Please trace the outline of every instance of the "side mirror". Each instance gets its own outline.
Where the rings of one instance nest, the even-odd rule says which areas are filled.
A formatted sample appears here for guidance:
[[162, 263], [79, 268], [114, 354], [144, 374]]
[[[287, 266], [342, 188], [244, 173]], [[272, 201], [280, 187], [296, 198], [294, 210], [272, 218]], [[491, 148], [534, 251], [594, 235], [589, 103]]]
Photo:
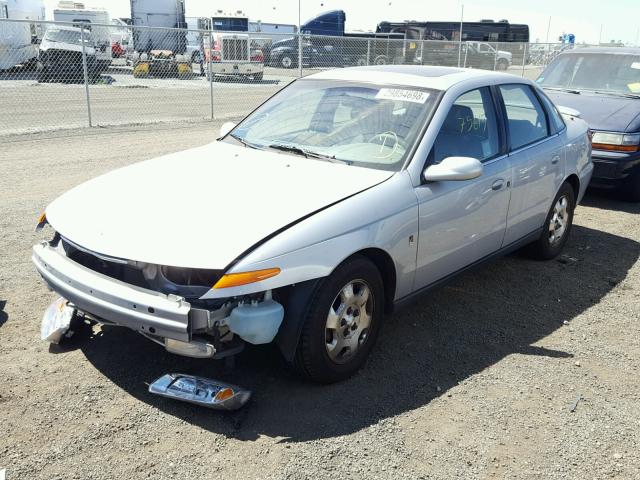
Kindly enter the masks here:
[[479, 160], [469, 157], [448, 157], [438, 164], [431, 165], [424, 170], [423, 177], [425, 181], [459, 181], [470, 180], [481, 176], [483, 172], [483, 165]]
[[230, 131], [234, 129], [236, 125], [234, 122], [225, 122], [220, 128], [219, 132], [220, 138], [221, 138], [227, 135]]

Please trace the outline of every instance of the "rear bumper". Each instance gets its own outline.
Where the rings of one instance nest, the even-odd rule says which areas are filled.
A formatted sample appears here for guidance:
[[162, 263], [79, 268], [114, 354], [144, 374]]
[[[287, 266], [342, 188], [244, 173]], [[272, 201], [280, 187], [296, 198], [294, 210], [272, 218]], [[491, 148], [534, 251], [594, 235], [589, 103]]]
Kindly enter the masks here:
[[33, 247], [32, 259], [39, 273], [50, 287], [73, 304], [80, 310], [108, 323], [112, 323], [130, 328], [139, 332], [186, 342], [191, 340], [191, 317], [198, 312], [192, 310], [190, 304], [181, 297], [166, 295], [127, 284], [93, 271], [72, 261], [46, 242]]
[[593, 186], [613, 186], [621, 181], [625, 180], [636, 169], [640, 168], [640, 152], [630, 154], [611, 152], [594, 151], [592, 155], [592, 159], [594, 164], [594, 171], [591, 184]]
[[264, 71], [264, 64], [259, 62], [221, 62], [211, 63], [211, 69], [214, 74], [225, 75], [253, 75], [261, 73]]

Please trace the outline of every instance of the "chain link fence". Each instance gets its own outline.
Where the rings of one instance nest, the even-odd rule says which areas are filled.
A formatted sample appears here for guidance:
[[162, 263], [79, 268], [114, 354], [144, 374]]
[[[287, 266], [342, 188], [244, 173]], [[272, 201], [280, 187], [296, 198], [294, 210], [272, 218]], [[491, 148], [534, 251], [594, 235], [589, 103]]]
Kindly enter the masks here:
[[1, 19], [0, 24], [0, 103], [5, 114], [0, 117], [0, 135], [65, 128], [142, 124], [177, 121], [232, 120], [241, 118], [294, 79], [323, 69], [355, 66], [397, 64], [453, 66], [502, 71], [534, 79], [567, 45], [553, 44], [427, 41], [411, 40], [382, 35], [373, 36], [357, 35], [340, 37], [239, 32], [222, 32], [203, 29], [166, 29], [120, 25], [78, 24], [59, 22], [33, 22]]

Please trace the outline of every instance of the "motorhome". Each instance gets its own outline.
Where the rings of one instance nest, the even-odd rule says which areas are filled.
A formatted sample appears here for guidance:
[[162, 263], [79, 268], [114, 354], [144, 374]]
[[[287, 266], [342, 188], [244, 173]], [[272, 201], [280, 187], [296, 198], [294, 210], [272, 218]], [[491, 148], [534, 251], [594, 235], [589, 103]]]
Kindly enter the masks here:
[[56, 22], [66, 22], [70, 26], [82, 27], [90, 31], [95, 42], [96, 58], [99, 70], [104, 71], [110, 66], [112, 59], [110, 17], [107, 10], [99, 8], [90, 8], [79, 2], [62, 0], [53, 12], [53, 17]]
[[19, 65], [35, 65], [38, 52], [38, 44], [43, 32], [42, 26], [36, 23], [14, 22], [2, 20], [26, 20], [41, 21], [45, 19], [45, 9], [43, 0], [0, 0], [0, 70], [7, 70]]

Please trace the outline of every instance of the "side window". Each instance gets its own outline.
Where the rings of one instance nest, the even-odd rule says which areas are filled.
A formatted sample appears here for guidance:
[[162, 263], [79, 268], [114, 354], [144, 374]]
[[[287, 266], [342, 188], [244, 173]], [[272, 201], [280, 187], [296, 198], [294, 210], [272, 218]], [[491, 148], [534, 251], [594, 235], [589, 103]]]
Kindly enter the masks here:
[[503, 98], [506, 110], [511, 149], [514, 150], [542, 139], [549, 135], [545, 113], [542, 106], [529, 86], [517, 84], [511, 85], [502, 85], [499, 87]]
[[565, 125], [564, 121], [556, 106], [544, 93], [539, 91], [538, 93], [541, 100], [548, 114], [550, 121], [551, 134], [555, 134], [564, 129]]
[[450, 110], [434, 143], [431, 155], [431, 163], [439, 163], [447, 157], [456, 156], [472, 157], [482, 161], [492, 158], [499, 153], [500, 146], [497, 120], [491, 94], [488, 88], [481, 88], [465, 93], [456, 100]]

